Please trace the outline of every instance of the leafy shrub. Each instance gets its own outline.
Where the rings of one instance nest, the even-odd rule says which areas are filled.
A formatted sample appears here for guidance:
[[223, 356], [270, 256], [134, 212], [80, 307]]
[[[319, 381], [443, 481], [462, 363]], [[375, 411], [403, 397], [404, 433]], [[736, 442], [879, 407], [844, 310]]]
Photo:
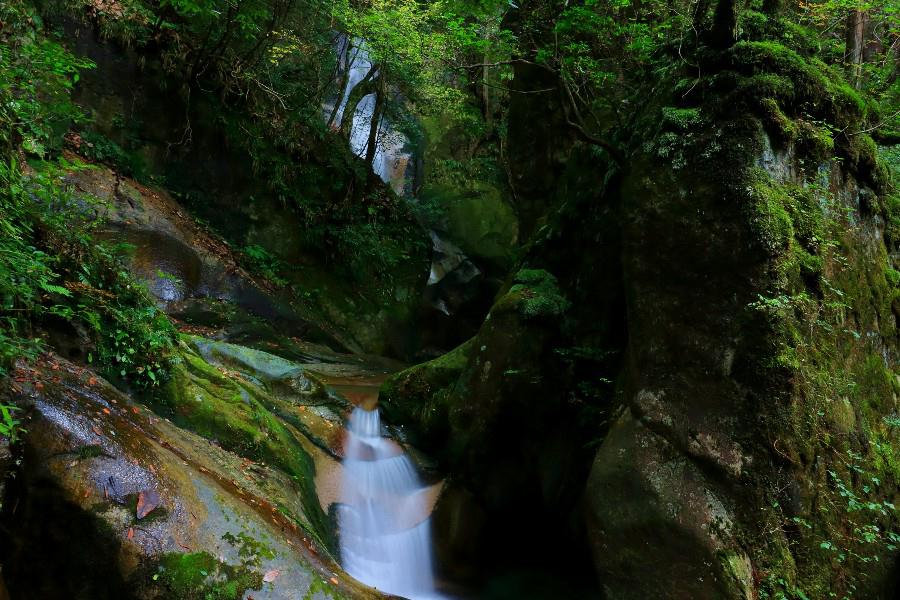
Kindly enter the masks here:
[[[74, 197], [63, 181], [66, 173], [86, 166], [51, 155], [60, 146], [67, 127], [84, 119], [69, 97], [72, 86], [78, 79], [79, 70], [91, 66], [89, 62], [77, 59], [56, 43], [44, 38], [28, 24], [41, 22], [19, 1], [0, 5], [0, 21], [15, 24], [0, 35], [0, 309], [0, 376], [5, 374], [15, 359], [32, 357], [43, 348], [37, 333], [48, 315], [81, 324], [89, 331], [98, 356], [88, 355], [108, 375], [127, 378], [140, 385], [152, 385], [165, 375], [167, 356], [174, 342], [175, 328], [154, 306], [147, 291], [129, 275], [110, 250], [93, 239], [90, 232], [98, 226], [99, 206], [89, 198]], [[20, 162], [24, 152], [34, 158], [27, 171]]]

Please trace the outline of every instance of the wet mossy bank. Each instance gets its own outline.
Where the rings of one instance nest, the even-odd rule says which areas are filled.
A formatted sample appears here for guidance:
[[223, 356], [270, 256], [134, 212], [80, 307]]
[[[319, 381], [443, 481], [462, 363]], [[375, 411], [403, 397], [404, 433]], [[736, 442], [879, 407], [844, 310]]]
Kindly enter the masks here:
[[[140, 398], [120, 392], [90, 370], [50, 353], [14, 372], [3, 402], [19, 407], [26, 431], [14, 448], [15, 464], [6, 480], [0, 522], [6, 541], [0, 552], [3, 574], [12, 598], [184, 598], [238, 600], [248, 595], [261, 598], [382, 597], [343, 573], [336, 561], [335, 524], [328, 515], [337, 496], [328, 479], [340, 478], [338, 458], [339, 434], [347, 401], [324, 387], [306, 367], [268, 353], [197, 337], [182, 337], [170, 384]], [[327, 374], [335, 363], [321, 365]]]
[[[395, 375], [381, 390], [386, 413], [408, 426], [410, 439], [435, 452], [444, 468], [474, 497], [470, 514], [489, 514], [481, 540], [496, 540], [499, 523], [519, 520], [521, 507], [554, 530], [547, 538], [592, 551], [599, 584], [607, 598], [731, 598], [826, 597], [893, 598], [896, 592], [898, 393], [898, 303], [896, 200], [881, 153], [865, 130], [879, 117], [837, 70], [812, 57], [792, 24], [767, 18], [741, 28], [739, 39], [723, 51], [701, 46], [695, 55], [704, 77], [679, 72], [657, 85], [620, 139], [629, 152], [623, 166], [615, 167], [596, 152], [575, 146], [555, 182], [558, 190], [478, 335], [448, 355]], [[552, 561], [559, 546], [548, 544], [536, 560]], [[556, 139], [538, 126], [529, 130], [538, 140]], [[517, 542], [510, 541], [503, 551], [516, 553]], [[528, 273], [546, 271], [539, 282]]]

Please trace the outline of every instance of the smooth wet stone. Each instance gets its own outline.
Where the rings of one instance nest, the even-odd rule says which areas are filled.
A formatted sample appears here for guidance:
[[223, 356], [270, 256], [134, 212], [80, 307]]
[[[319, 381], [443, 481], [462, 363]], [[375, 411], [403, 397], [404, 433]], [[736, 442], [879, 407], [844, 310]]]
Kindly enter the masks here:
[[[52, 522], [54, 515], [32, 511], [47, 497], [56, 497], [75, 523], [87, 523], [84, 543], [95, 543], [113, 563], [104, 565], [105, 572], [83, 573], [60, 572], [58, 582], [47, 581], [30, 588], [52, 595], [53, 585], [82, 585], [107, 590], [93, 578], [109, 576], [109, 585], [121, 585], [139, 598], [168, 598], [165, 585], [174, 585], [172, 566], [210, 555], [217, 578], [227, 573], [255, 586], [247, 593], [256, 599], [296, 598], [311, 590], [313, 599], [330, 597], [317, 589], [343, 596], [364, 598], [378, 596], [344, 575], [312, 533], [303, 529], [305, 509], [296, 482], [276, 468], [242, 458], [153, 414], [90, 372], [55, 356], [45, 356], [31, 367], [19, 369], [15, 375], [15, 400], [29, 409], [23, 468], [16, 501], [23, 504], [15, 527], [20, 537], [52, 528], [56, 535], [64, 538], [67, 524]], [[31, 584], [21, 579], [32, 566], [16, 562], [15, 556], [5, 558], [7, 582], [16, 598]], [[198, 577], [200, 586], [225, 584], [208, 576]], [[65, 539], [65, 551], [78, 552], [78, 539]], [[177, 555], [191, 555], [183, 560], [169, 557]]]
[[126, 265], [136, 278], [145, 283], [164, 311], [177, 313], [185, 303], [195, 299], [226, 301], [232, 305], [232, 314], [237, 309], [275, 323], [282, 330], [337, 348], [345, 346], [317, 324], [301, 314], [277, 293], [272, 285], [244, 269], [229, 246], [197, 224], [186, 210], [165, 192], [144, 186], [130, 179], [119, 177], [107, 167], [99, 167], [70, 173], [67, 178], [77, 191], [103, 201], [103, 227], [96, 234], [98, 238], [112, 244], [121, 244]]

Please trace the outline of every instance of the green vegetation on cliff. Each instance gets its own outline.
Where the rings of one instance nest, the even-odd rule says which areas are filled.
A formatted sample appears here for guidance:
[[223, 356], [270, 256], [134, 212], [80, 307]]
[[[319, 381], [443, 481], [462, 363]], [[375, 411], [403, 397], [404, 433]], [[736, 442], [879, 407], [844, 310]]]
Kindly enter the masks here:
[[85, 357], [113, 377], [152, 386], [167, 375], [167, 357], [174, 340], [174, 328], [152, 303], [145, 289], [122, 267], [110, 249], [95, 242], [90, 232], [97, 227], [101, 206], [76, 199], [65, 183], [66, 171], [90, 167], [58, 155], [67, 128], [84, 117], [72, 102], [69, 96], [83, 69], [93, 66], [86, 60], [75, 58], [56, 41], [47, 37], [33, 24], [41, 22], [36, 13], [22, 2], [4, 3], [0, 20], [11, 25], [0, 31], [0, 232], [0, 298], [3, 304], [0, 319], [0, 374], [4, 374], [15, 359], [34, 355], [43, 348], [39, 331], [66, 323], [83, 331]]

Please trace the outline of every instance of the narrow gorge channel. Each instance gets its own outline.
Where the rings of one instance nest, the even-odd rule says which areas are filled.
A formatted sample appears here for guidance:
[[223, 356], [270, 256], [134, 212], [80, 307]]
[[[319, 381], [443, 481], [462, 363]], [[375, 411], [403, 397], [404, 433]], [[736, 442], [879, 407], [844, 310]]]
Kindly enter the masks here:
[[479, 0], [6, 0], [0, 3], [0, 600], [899, 600], [900, 591], [900, 11], [892, 2], [745, 0]]

